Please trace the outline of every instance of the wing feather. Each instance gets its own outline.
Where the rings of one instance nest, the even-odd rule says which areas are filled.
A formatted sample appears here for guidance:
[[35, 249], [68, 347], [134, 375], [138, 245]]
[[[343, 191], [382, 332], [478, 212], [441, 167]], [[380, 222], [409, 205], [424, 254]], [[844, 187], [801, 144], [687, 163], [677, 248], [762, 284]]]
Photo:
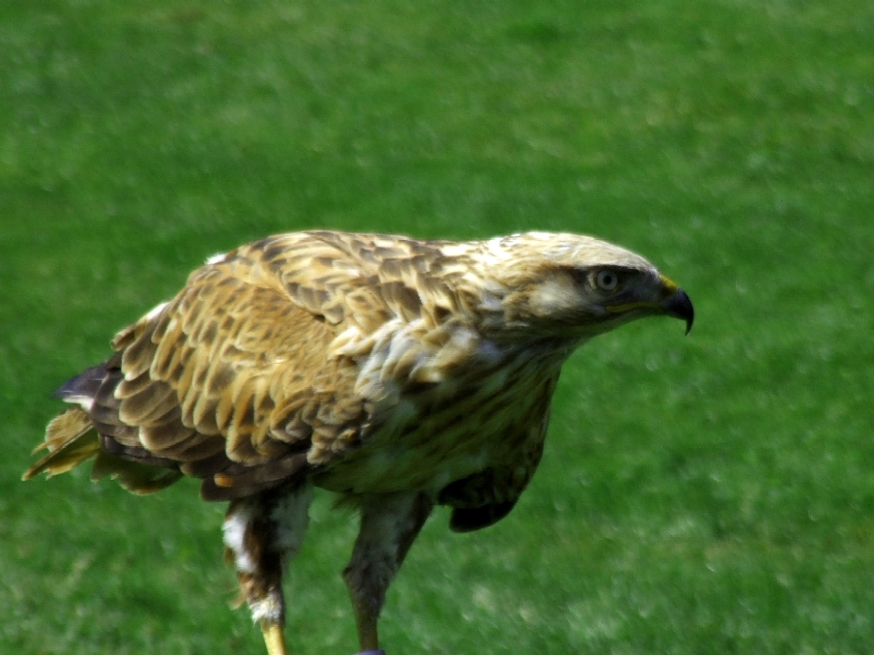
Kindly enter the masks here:
[[[355, 359], [339, 356], [330, 349], [337, 336], [351, 327], [365, 335], [391, 320], [414, 321], [422, 307], [418, 293], [398, 278], [379, 283], [381, 258], [409, 256], [408, 247], [369, 244], [358, 236], [347, 242], [332, 233], [272, 237], [237, 250], [191, 274], [185, 288], [172, 300], [117, 335], [113, 343], [120, 355], [117, 373], [104, 381], [91, 417], [125, 457], [177, 462], [187, 474], [213, 477], [204, 488], [204, 495], [228, 497], [281, 481], [282, 477], [303, 470], [302, 453], [307, 466], [324, 464], [357, 447], [369, 417], [367, 400], [356, 391], [358, 368]], [[400, 357], [404, 368], [411, 369], [418, 356], [406, 352]]]

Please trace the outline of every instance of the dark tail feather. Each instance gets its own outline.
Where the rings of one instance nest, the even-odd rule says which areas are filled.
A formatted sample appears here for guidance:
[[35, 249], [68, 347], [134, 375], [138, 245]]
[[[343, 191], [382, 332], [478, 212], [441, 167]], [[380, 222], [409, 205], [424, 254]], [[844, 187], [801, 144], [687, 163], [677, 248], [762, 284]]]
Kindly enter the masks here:
[[125, 450], [110, 437], [103, 438], [103, 447], [89, 413], [102, 384], [113, 374], [120, 375], [118, 368], [119, 362], [117, 354], [108, 361], [87, 369], [63, 384], [53, 395], [71, 404], [78, 404], [81, 408], [71, 408], [51, 421], [47, 429], [45, 441], [38, 446], [34, 452], [44, 449], [50, 451], [23, 475], [24, 480], [30, 479], [42, 472], [48, 473], [49, 477], [63, 473], [90, 459], [94, 459], [91, 477], [94, 482], [104, 477], [114, 479], [124, 488], [134, 493], [143, 494], [153, 493], [172, 484], [183, 476], [175, 462], [169, 460], [141, 461], [114, 450]]
[[49, 452], [23, 474], [23, 479], [27, 480], [42, 472], [47, 472], [49, 477], [66, 472], [83, 462], [96, 456], [100, 450], [99, 439], [92, 422], [87, 412], [102, 382], [108, 374], [106, 363], [89, 368], [65, 383], [52, 395], [70, 403], [79, 404], [82, 408], [71, 408], [54, 418], [47, 426], [45, 440], [35, 448], [34, 453], [46, 448]]
[[108, 372], [106, 362], [87, 369], [78, 375], [70, 379], [54, 392], [53, 396], [68, 402], [81, 404], [86, 403], [90, 404], [96, 395], [102, 382], [106, 379]]

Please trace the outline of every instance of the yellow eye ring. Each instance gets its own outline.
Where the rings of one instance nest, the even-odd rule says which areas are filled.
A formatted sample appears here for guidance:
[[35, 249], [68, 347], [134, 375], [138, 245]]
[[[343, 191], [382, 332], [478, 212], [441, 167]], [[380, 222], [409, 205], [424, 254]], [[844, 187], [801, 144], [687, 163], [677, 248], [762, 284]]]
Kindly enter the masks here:
[[620, 281], [619, 276], [615, 271], [609, 270], [600, 270], [594, 277], [595, 286], [602, 291], [614, 291], [618, 286]]

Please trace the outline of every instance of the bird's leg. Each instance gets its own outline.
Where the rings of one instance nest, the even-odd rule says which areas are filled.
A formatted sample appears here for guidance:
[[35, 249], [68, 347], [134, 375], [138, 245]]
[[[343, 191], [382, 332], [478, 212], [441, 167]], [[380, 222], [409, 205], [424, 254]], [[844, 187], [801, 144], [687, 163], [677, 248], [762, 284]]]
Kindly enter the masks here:
[[268, 655], [287, 655], [287, 651], [283, 631], [283, 625], [279, 623], [272, 623], [262, 620], [261, 623], [262, 632], [268, 653]]
[[344, 572], [343, 576], [349, 590], [355, 616], [361, 651], [378, 651], [377, 621], [384, 602], [387, 588], [433, 508], [435, 502], [423, 492], [365, 495], [360, 498], [361, 526], [350, 561]]
[[287, 655], [283, 632], [285, 609], [282, 581], [287, 562], [297, 554], [303, 539], [308, 521], [307, 510], [312, 497], [312, 485], [305, 484], [290, 490], [284, 490], [232, 501], [229, 507], [223, 527], [227, 558], [235, 563], [241, 590], [241, 599], [248, 603], [253, 619], [260, 624], [269, 655]]

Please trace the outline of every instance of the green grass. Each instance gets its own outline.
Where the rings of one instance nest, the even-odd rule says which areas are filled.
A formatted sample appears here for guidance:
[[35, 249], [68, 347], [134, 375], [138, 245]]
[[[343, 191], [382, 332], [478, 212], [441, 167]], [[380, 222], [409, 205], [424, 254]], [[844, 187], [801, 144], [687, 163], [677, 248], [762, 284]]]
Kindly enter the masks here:
[[[107, 355], [111, 334], [175, 291], [204, 257], [266, 234], [317, 226], [467, 239], [533, 228], [593, 233], [642, 252], [685, 287], [695, 301], [699, 319], [689, 338], [671, 321], [640, 323], [599, 339], [572, 357], [559, 388], [544, 462], [518, 508], [497, 527], [470, 535], [450, 535], [443, 511], [431, 519], [390, 593], [381, 630], [391, 653], [745, 653], [869, 653], [874, 642], [874, 339], [874, 219], [874, 5], [867, 0], [690, 1], [308, 2], [35, 0], [0, 4], [0, 403], [6, 452], [0, 467], [0, 653], [261, 653], [260, 636], [244, 611], [232, 612], [235, 576], [221, 564], [220, 507], [198, 502], [196, 485], [185, 482], [151, 498], [134, 498], [110, 483], [91, 485], [85, 472], [23, 484], [18, 479], [57, 404], [48, 396], [63, 380]], [[355, 523], [320, 496], [308, 540], [289, 577], [288, 637], [295, 654], [355, 652], [354, 625], [339, 573], [353, 541]]]

